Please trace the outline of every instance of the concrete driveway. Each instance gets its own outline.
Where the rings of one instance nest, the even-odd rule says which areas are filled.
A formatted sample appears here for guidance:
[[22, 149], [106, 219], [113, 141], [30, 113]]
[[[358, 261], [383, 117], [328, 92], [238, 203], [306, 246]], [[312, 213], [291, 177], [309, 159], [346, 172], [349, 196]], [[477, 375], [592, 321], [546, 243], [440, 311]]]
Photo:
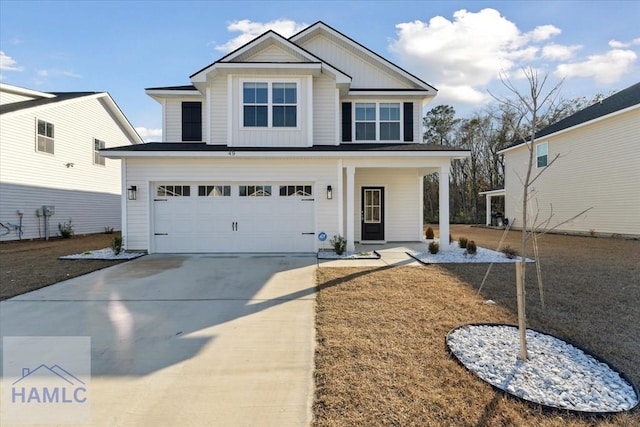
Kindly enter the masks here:
[[310, 424], [313, 389], [313, 373], [315, 297], [314, 293], [316, 257], [236, 256], [201, 255], [151, 255], [38, 290], [0, 303], [0, 333], [4, 336], [91, 336], [91, 416], [93, 425], [125, 425], [184, 426], [188, 425], [261, 426], [302, 426]]

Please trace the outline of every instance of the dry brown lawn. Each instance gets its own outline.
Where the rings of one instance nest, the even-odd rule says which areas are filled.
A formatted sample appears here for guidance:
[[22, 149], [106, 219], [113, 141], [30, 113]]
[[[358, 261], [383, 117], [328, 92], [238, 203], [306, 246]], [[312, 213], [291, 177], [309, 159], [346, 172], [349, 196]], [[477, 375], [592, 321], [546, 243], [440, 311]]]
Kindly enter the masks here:
[[[480, 296], [475, 294], [488, 267], [483, 264], [450, 264], [419, 267], [363, 268], [320, 268], [318, 272], [316, 372], [316, 393], [313, 410], [315, 426], [409, 426], [591, 426], [640, 426], [640, 411], [598, 418], [542, 409], [502, 394], [467, 371], [448, 355], [444, 337], [453, 327], [472, 322], [516, 322], [515, 271], [513, 264], [495, 264]], [[640, 384], [640, 241], [553, 235], [544, 235], [539, 240], [546, 309], [542, 310], [535, 281], [529, 276], [527, 297], [529, 326], [557, 335], [593, 351], [629, 375], [636, 384]], [[454, 238], [464, 235], [481, 246], [495, 249], [501, 235], [500, 231], [454, 225], [452, 232]], [[511, 231], [507, 241], [513, 248], [517, 245], [519, 234]], [[487, 298], [496, 301], [497, 305], [485, 305]]]
[[73, 236], [68, 239], [52, 238], [48, 241], [42, 240], [29, 240], [6, 242], [0, 243], [0, 300], [5, 299], [47, 286], [67, 279], [85, 274], [89, 272], [117, 264], [124, 261], [90, 260], [60, 260], [59, 257], [83, 252], [87, 250], [93, 250], [111, 247], [113, 238], [119, 234], [97, 234]]

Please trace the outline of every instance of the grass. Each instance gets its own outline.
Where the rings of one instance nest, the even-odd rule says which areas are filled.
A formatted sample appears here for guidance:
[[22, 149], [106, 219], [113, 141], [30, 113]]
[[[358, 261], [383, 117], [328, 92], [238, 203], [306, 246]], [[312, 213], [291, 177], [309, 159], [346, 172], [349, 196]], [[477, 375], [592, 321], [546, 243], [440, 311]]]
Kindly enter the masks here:
[[[640, 425], [639, 411], [600, 418], [541, 409], [498, 392], [459, 365], [448, 353], [444, 341], [449, 330], [462, 324], [476, 322], [516, 322], [514, 265], [494, 265], [481, 295], [476, 294], [488, 265], [450, 264], [419, 267], [349, 268], [320, 268], [318, 273], [316, 373], [316, 394], [313, 409], [315, 426], [392, 425], [438, 426], [443, 425], [468, 426], [635, 426]], [[535, 282], [529, 281], [528, 306], [528, 325], [572, 341], [605, 358], [629, 375], [637, 385], [640, 381], [640, 310], [637, 303], [640, 297], [639, 277], [640, 241], [547, 235], [540, 239], [541, 261], [545, 290], [546, 311], [541, 309]], [[482, 246], [495, 249], [501, 235], [499, 231], [465, 227], [452, 227], [453, 236], [462, 233]], [[517, 247], [518, 233], [509, 233], [506, 243]], [[487, 299], [497, 301], [497, 305], [484, 304]]]

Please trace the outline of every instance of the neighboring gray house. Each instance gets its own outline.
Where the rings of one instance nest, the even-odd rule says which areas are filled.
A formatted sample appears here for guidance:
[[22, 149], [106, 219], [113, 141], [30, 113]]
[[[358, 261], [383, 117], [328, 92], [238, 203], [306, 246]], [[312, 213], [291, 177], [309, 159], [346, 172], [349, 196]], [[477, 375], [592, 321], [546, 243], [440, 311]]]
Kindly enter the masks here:
[[[555, 156], [560, 156], [540, 177], [533, 185], [533, 197], [530, 204], [533, 214], [537, 214], [540, 220], [553, 217], [546, 228], [552, 227], [589, 208], [585, 214], [559, 227], [557, 231], [585, 234], [640, 236], [640, 82], [541, 130], [536, 136], [534, 173], [540, 172]], [[527, 147], [522, 142], [502, 150], [505, 161], [505, 193], [493, 192], [487, 196], [505, 194], [505, 214], [516, 228], [521, 227], [522, 187], [520, 179], [525, 174], [528, 157]]]
[[[141, 139], [108, 93], [96, 92], [47, 93], [0, 83], [0, 225], [0, 240], [28, 239], [45, 237], [45, 219], [42, 206], [54, 206], [50, 219], [50, 237], [58, 234], [57, 224], [72, 221], [74, 231], [79, 234], [104, 232], [106, 227], [119, 230], [121, 222], [121, 172], [120, 161], [109, 160], [99, 154], [99, 149], [143, 143]], [[22, 236], [17, 228], [22, 223]]]
[[[124, 199], [123, 231], [127, 249], [154, 252], [315, 252], [337, 234], [347, 237], [347, 250], [353, 250], [355, 242], [423, 241], [423, 176], [436, 172], [440, 178], [440, 213], [441, 247], [448, 248], [448, 208], [449, 172], [452, 159], [469, 156], [469, 151], [422, 143], [422, 119], [424, 107], [436, 96], [435, 88], [320, 21], [287, 39], [271, 30], [190, 76], [192, 85], [149, 88], [145, 91], [163, 107], [163, 142], [113, 148], [101, 151], [107, 158], [122, 159], [126, 189], [136, 190], [135, 200]], [[323, 244], [319, 239], [323, 234], [329, 236]]]

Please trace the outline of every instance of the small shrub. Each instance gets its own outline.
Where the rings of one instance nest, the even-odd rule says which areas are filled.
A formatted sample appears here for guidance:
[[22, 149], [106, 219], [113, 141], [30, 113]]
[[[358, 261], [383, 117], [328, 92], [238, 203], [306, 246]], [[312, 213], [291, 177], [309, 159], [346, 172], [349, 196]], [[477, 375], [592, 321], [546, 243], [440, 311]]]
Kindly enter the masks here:
[[459, 245], [459, 247], [463, 249], [467, 248], [468, 239], [465, 237], [460, 237], [458, 241]]
[[123, 240], [121, 236], [115, 236], [113, 240], [112, 245], [112, 249], [115, 255], [117, 255], [122, 252]]
[[336, 254], [341, 255], [345, 252], [346, 248], [346, 243], [347, 243], [346, 239], [342, 236], [338, 234], [333, 236], [333, 239], [330, 240], [330, 243], [333, 247]]
[[513, 259], [520, 255], [519, 254], [517, 250], [508, 245], [503, 247], [502, 247], [500, 251], [509, 259]]
[[70, 238], [74, 233], [72, 222], [71, 218], [70, 218], [68, 223], [58, 223], [58, 228], [60, 235], [64, 238]]
[[432, 227], [428, 227], [425, 233], [426, 239], [434, 239], [434, 231]]
[[112, 227], [104, 227], [104, 233], [107, 234], [113, 234], [114, 230], [114, 228]]
[[436, 242], [434, 241], [429, 243], [428, 249], [431, 254], [437, 254], [439, 251], [439, 244]]
[[475, 241], [471, 240], [472, 241], [468, 241], [466, 246], [465, 255], [475, 255], [477, 252], [477, 247]]

